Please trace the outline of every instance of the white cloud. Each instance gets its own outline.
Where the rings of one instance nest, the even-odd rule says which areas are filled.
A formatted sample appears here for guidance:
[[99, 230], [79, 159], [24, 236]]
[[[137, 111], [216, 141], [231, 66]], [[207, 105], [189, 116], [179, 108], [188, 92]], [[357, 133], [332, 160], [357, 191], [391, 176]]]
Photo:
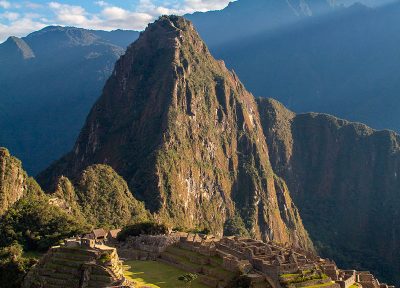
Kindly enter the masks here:
[[110, 4], [105, 1], [95, 1], [94, 3], [98, 6], [103, 7], [105, 7], [110, 6], [108, 5]]
[[129, 12], [121, 8], [117, 7], [106, 7], [102, 12], [102, 13], [106, 18], [110, 20], [121, 19], [125, 19], [129, 16]]
[[[0, 15], [0, 41], [4, 40], [9, 36], [24, 36], [29, 33], [49, 25], [56, 25], [75, 26], [89, 29], [110, 30], [120, 29], [133, 30], [141, 30], [145, 28], [149, 22], [154, 21], [159, 15], [170, 14], [181, 15], [198, 11], [204, 11], [222, 9], [232, 0], [164, 0], [162, 4], [156, 4], [154, 0], [139, 0], [138, 5], [132, 9], [126, 9], [110, 4], [111, 0], [105, 1], [91, 1], [100, 8], [100, 12], [89, 12], [83, 6], [65, 4], [61, 2], [57, 2], [53, 1], [46, 4], [37, 4], [33, 1], [28, 1], [22, 2], [24, 9], [18, 10], [19, 13], [8, 11]], [[0, 0], [0, 7], [14, 9], [19, 8], [7, 1]], [[1, 21], [5, 19], [9, 22]]]
[[148, 13], [152, 15], [157, 15], [170, 14], [181, 15], [198, 11], [202, 11], [203, 12], [213, 10], [217, 10], [225, 8], [229, 3], [236, 0], [198, 0], [170, 1], [166, 1], [165, 5], [159, 5], [155, 4], [153, 0], [140, 0], [137, 10]]
[[44, 7], [44, 5], [36, 3], [30, 2], [24, 2], [24, 7], [25, 7], [29, 9], [39, 9]]
[[0, 14], [0, 18], [7, 19], [9, 21], [13, 21], [17, 20], [20, 16], [18, 13], [6, 11], [5, 13]]
[[4, 25], [0, 23], [0, 40], [5, 40], [10, 36], [19, 36], [26, 35], [31, 32], [34, 31], [39, 30], [47, 26], [47, 24], [35, 21], [36, 20], [32, 19], [26, 17], [22, 17], [12, 22], [8, 25]]
[[80, 6], [69, 5], [67, 4], [63, 4], [56, 2], [51, 2], [50, 1], [49, 6], [53, 11], [55, 14], [58, 21], [59, 22], [63, 24], [72, 25], [78, 25], [76, 26], [85, 25], [88, 21], [86, 14], [87, 14], [84, 8]]
[[7, 1], [0, 1], [0, 7], [6, 9], [10, 8], [11, 7], [11, 3]]
[[64, 4], [56, 2], [50, 2], [49, 6], [55, 14], [58, 24], [65, 25], [77, 26], [85, 28], [94, 29], [108, 30], [121, 29], [140, 30], [144, 28], [146, 24], [155, 18], [147, 13], [134, 12], [114, 6], [108, 6], [103, 8], [100, 14], [89, 14], [83, 7]]
[[186, 13], [190, 13], [198, 11], [202, 11], [217, 10], [225, 8], [232, 0], [215, 0], [211, 1], [203, 0], [185, 0], [184, 3], [184, 7], [188, 12]]

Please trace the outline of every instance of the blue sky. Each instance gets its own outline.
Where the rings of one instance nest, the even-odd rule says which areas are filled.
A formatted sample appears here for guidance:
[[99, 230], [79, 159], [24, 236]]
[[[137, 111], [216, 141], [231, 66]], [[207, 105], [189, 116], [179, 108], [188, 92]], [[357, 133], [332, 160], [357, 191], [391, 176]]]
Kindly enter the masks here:
[[197, 11], [205, 11], [221, 9], [225, 7], [231, 0], [107, 0], [70, 0], [66, 1], [48, 0], [0, 0], [0, 43], [10, 36], [23, 36], [49, 25], [57, 25], [83, 27], [83, 28], [107, 30], [122, 29], [142, 30], [146, 25], [160, 15], [165, 14], [175, 14], [180, 15]]

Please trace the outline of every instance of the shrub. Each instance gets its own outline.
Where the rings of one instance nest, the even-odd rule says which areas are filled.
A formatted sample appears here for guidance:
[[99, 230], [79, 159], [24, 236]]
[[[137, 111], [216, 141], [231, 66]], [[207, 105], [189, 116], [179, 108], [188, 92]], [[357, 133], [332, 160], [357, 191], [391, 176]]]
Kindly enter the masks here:
[[105, 264], [106, 263], [110, 262], [112, 259], [111, 254], [109, 253], [103, 253], [100, 257], [99, 259], [101, 263]]
[[168, 232], [168, 228], [163, 224], [159, 224], [152, 222], [142, 222], [144, 223], [139, 223], [127, 226], [119, 233], [117, 237], [118, 241], [125, 241], [128, 237], [132, 236], [137, 237], [135, 236], [146, 235], [154, 235], [167, 234]]
[[47, 196], [30, 194], [26, 196], [13, 205], [0, 219], [0, 247], [6, 247], [11, 245], [15, 242], [21, 244], [26, 251], [45, 251], [50, 247], [57, 244], [63, 239], [75, 235], [81, 234], [85, 231], [84, 224], [80, 223], [70, 215], [58, 207], [49, 204]]
[[234, 236], [245, 237], [249, 237], [250, 235], [248, 231], [245, 227], [245, 225], [242, 219], [239, 215], [236, 214], [236, 215], [231, 218], [227, 219], [224, 225], [224, 236]]
[[13, 243], [13, 244], [7, 247], [0, 249], [0, 287], [3, 287], [2, 284], [7, 283], [7, 288], [20, 288], [21, 284], [24, 277], [28, 271], [37, 261], [31, 258], [24, 258], [22, 246], [17, 243]]
[[211, 233], [210, 229], [206, 228], [197, 228], [195, 229], [194, 229], [187, 231], [191, 233], [200, 234], [209, 235]]
[[192, 282], [198, 278], [198, 275], [193, 273], [188, 273], [183, 275], [182, 275], [178, 277], [178, 281], [179, 280], [186, 283], [187, 285], [187, 287], [191, 287]]

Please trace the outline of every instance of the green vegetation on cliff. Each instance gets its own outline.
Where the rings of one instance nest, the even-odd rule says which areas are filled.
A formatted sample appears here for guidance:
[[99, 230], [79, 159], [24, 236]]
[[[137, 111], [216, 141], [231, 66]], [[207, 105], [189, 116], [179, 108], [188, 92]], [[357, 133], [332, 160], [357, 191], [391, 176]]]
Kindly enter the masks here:
[[38, 261], [32, 258], [27, 258], [23, 256], [23, 248], [19, 244], [15, 243], [5, 248], [0, 248], [0, 288], [20, 288], [23, 278], [29, 270], [29, 269]]
[[400, 222], [399, 218], [400, 196], [400, 136], [390, 131], [376, 131], [362, 124], [349, 122], [326, 114], [309, 113], [296, 115], [274, 99], [259, 99], [259, 109], [268, 145], [271, 162], [275, 172], [284, 179], [301, 214], [306, 228], [322, 256], [332, 259], [341, 267], [362, 270], [370, 270], [382, 280], [391, 283], [400, 283], [400, 256]]
[[26, 182], [28, 178], [26, 173], [22, 167], [21, 161], [14, 157], [10, 155], [9, 151], [5, 148], [0, 147], [0, 216], [5, 213], [10, 206], [11, 206], [23, 196], [26, 190]]
[[59, 178], [54, 193], [51, 194], [57, 205], [67, 211], [77, 219], [83, 219], [89, 224], [95, 227], [116, 228], [120, 228], [126, 225], [148, 220], [152, 217], [145, 209], [144, 204], [133, 197], [125, 180], [120, 176], [110, 167], [106, 165], [92, 165], [84, 170], [78, 179], [73, 183], [67, 178], [63, 176]]
[[132, 195], [125, 180], [114, 171], [111, 167], [104, 165], [93, 165], [85, 170], [75, 186], [79, 204], [85, 217], [88, 222], [97, 227], [106, 227], [119, 228], [131, 223], [141, 222], [149, 219], [149, 215], [146, 211], [143, 203], [136, 200]]
[[50, 247], [58, 243], [65, 238], [80, 234], [85, 232], [85, 228], [84, 223], [80, 223], [72, 216], [68, 214], [60, 208], [49, 204], [49, 199], [45, 194], [37, 195], [32, 193], [26, 196], [21, 199], [0, 218], [0, 247], [6, 247], [16, 242], [22, 245], [25, 251], [34, 250], [45, 251]]
[[224, 225], [224, 236], [233, 236], [246, 237], [250, 237], [250, 234], [246, 228], [244, 223], [240, 215], [235, 214], [232, 218], [227, 219]]

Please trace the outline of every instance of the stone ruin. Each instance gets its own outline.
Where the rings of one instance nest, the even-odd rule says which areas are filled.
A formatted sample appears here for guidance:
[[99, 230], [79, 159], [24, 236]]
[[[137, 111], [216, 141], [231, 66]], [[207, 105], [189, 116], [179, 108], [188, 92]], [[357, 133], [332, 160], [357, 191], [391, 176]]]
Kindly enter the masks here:
[[167, 247], [173, 245], [179, 241], [179, 237], [177, 237], [172, 234], [170, 235], [143, 235], [136, 237], [128, 237], [126, 241], [122, 245], [121, 247], [137, 249], [143, 251], [156, 253], [160, 253], [165, 251]]
[[[271, 242], [266, 243], [253, 239], [233, 237], [218, 238], [213, 236], [179, 232], [173, 232], [166, 235], [143, 235], [136, 237], [129, 237], [124, 243], [116, 243], [116, 249], [101, 244], [94, 239], [66, 239], [63, 245], [51, 248], [46, 255], [28, 274], [21, 288], [42, 288], [65, 287], [77, 288], [90, 287], [133, 287], [123, 276], [122, 266], [117, 254], [126, 259], [145, 260], [158, 260], [193, 273], [199, 273], [201, 281], [209, 287], [224, 287], [227, 282], [224, 276], [206, 267], [211, 264], [218, 266], [234, 275], [247, 275], [256, 287], [266, 287], [279, 288], [283, 286], [293, 288], [322, 285], [326, 288], [348, 288], [355, 284], [363, 288], [395, 288], [386, 284], [380, 283], [370, 272], [338, 269], [335, 263], [329, 260], [321, 258], [311, 253]], [[179, 262], [179, 258], [168, 254], [169, 247], [173, 247], [197, 253], [198, 257], [192, 256], [187, 260], [203, 267], [199, 270], [188, 267]], [[285, 275], [297, 277], [296, 275], [304, 277], [304, 282], [297, 283], [284, 281]], [[310, 275], [318, 278], [306, 278]]]
[[123, 243], [116, 244], [117, 249], [120, 256], [126, 259], [139, 260], [145, 261], [146, 260], [156, 260], [160, 255], [163, 252], [169, 247], [175, 244], [180, 240], [179, 236], [175, 233], [168, 235], [142, 235], [135, 237], [132, 236], [127, 238]]
[[34, 266], [26, 276], [21, 288], [57, 288], [62, 287], [75, 288], [98, 287], [96, 288], [115, 287], [123, 288], [124, 287], [134, 287], [123, 275], [123, 268], [116, 249], [103, 245], [97, 245], [94, 239], [83, 239], [77, 238], [75, 239], [68, 239], [64, 241], [63, 245], [52, 247], [44, 257], [42, 257], [38, 264]]
[[322, 285], [326, 288], [348, 288], [356, 283], [360, 286], [367, 288], [395, 288], [381, 283], [368, 272], [360, 272], [353, 270], [342, 270], [338, 269], [335, 263], [329, 260], [323, 259], [309, 252], [287, 246], [281, 245], [271, 242], [265, 243], [261, 241], [246, 238], [230, 237], [216, 238], [218, 237], [196, 234], [175, 232], [169, 235], [157, 236], [141, 236], [134, 239], [130, 239], [130, 245], [136, 249], [148, 252], [154, 253], [152, 259], [155, 260], [170, 246], [175, 246], [198, 253], [201, 255], [212, 257], [217, 256], [222, 259], [221, 267], [226, 270], [236, 273], [253, 275], [251, 277], [262, 278], [266, 278], [272, 287], [277, 288], [282, 287], [282, 275], [296, 275], [307, 276], [308, 274], [320, 276], [318, 277], [301, 283], [301, 285], [311, 286], [316, 285]]
[[356, 283], [360, 286], [364, 288], [395, 288], [394, 286], [390, 286], [384, 283], [380, 283], [378, 279], [377, 279], [368, 271], [344, 270], [339, 270], [334, 262], [328, 260], [324, 260], [324, 262], [321, 266], [323, 272], [327, 275], [334, 281], [341, 286], [339, 288], [348, 288]]

